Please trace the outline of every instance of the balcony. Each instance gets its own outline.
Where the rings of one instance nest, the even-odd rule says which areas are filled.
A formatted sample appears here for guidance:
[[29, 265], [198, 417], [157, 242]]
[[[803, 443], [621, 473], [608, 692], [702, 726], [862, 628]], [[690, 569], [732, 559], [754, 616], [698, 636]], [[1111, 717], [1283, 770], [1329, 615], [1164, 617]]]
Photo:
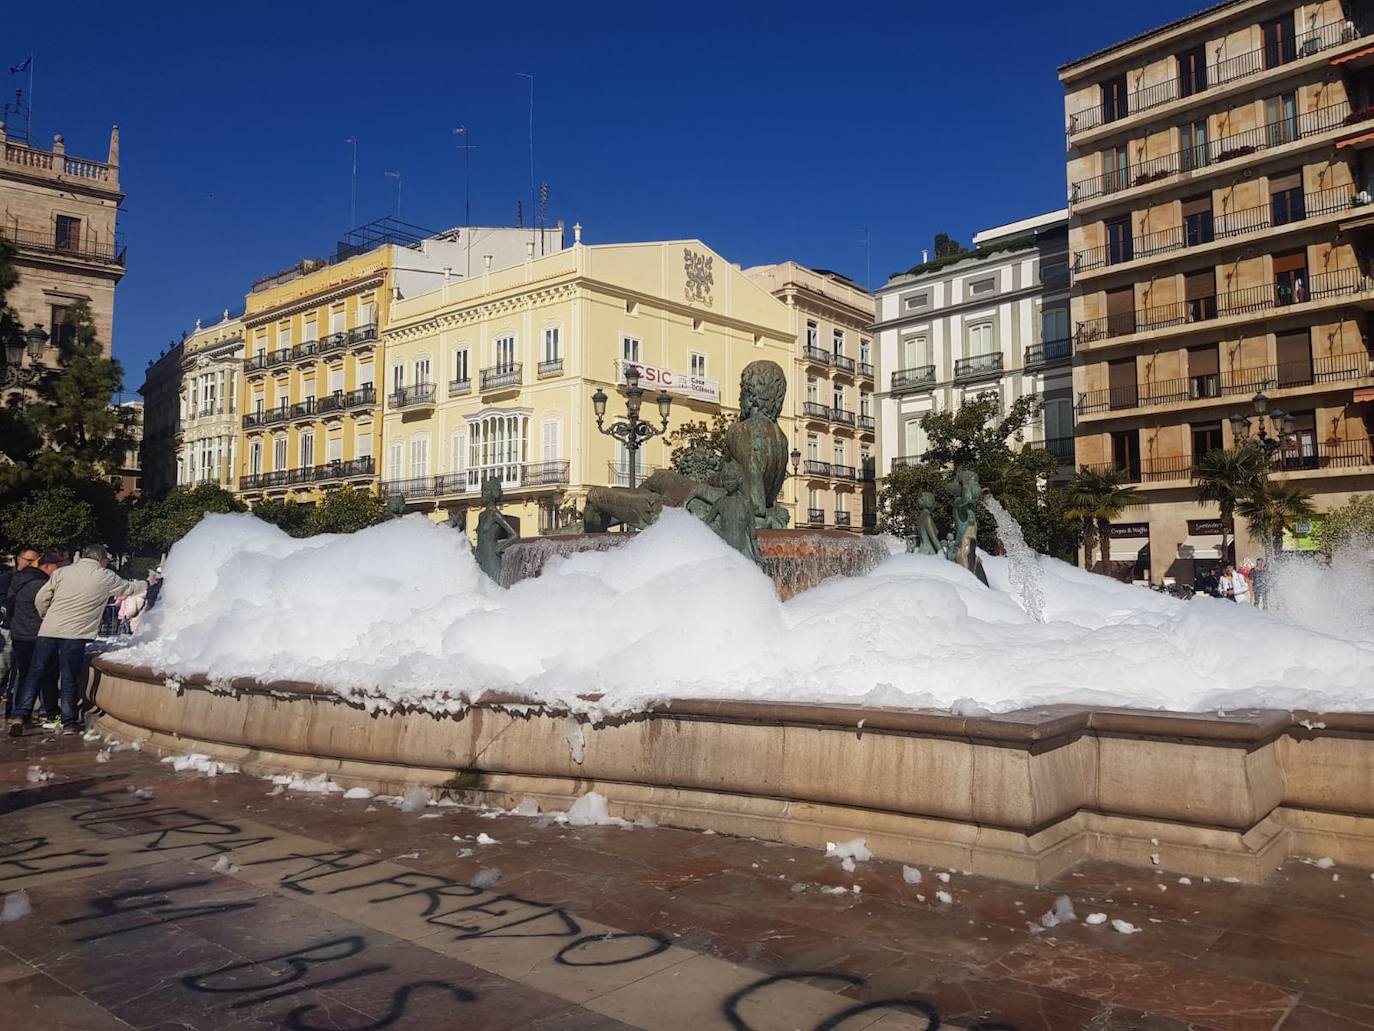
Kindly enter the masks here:
[[1110, 245], [1093, 248], [1077, 253], [1074, 262], [1075, 272], [1080, 274], [1106, 267], [1195, 247], [1221, 240], [1238, 238], [1279, 226], [1293, 226], [1308, 220], [1367, 206], [1371, 202], [1355, 193], [1349, 185], [1297, 195], [1286, 208], [1274, 202], [1219, 215], [1208, 212], [1192, 225], [1181, 225]]
[[853, 429], [856, 423], [856, 415], [853, 411], [841, 408], [832, 408], [830, 411], [830, 420]]
[[1066, 338], [1048, 341], [1027, 346], [1024, 355], [1024, 365], [1027, 370], [1041, 369], [1053, 366], [1066, 365], [1071, 361], [1073, 353], [1072, 339]]
[[872, 415], [861, 413], [858, 417], [858, 430], [866, 432], [873, 432], [875, 429], [875, 421]]
[[563, 358], [558, 358], [538, 362], [537, 373], [538, 378], [544, 378], [556, 376], [562, 374], [564, 367]]
[[831, 467], [829, 463], [813, 459], [807, 459], [802, 464], [802, 470], [806, 476], [816, 478], [829, 478], [831, 475]]
[[500, 364], [481, 370], [480, 377], [481, 391], [485, 393], [496, 390], [520, 386], [522, 379], [522, 366], [520, 362]]
[[375, 386], [370, 383], [344, 394], [344, 406], [349, 409], [375, 405], [377, 401]]
[[850, 512], [843, 510], [836, 510], [834, 514], [834, 521], [836, 526], [841, 527], [849, 527], [851, 524], [851, 516]]
[[323, 416], [332, 413], [341, 413], [345, 407], [345, 396], [343, 392], [337, 391], [316, 399], [316, 413]]
[[470, 378], [464, 378], [451, 380], [448, 385], [448, 397], [456, 397], [471, 394], [472, 386]]
[[284, 404], [276, 407], [248, 413], [243, 418], [244, 429], [253, 429], [286, 422], [291, 418], [291, 408]]
[[390, 406], [394, 409], [400, 410], [432, 407], [435, 395], [435, 386], [431, 383], [422, 383], [409, 386], [404, 386], [390, 394]]
[[921, 392], [932, 389], [936, 381], [936, 371], [934, 365], [927, 365], [907, 369], [894, 371], [891, 375], [891, 393], [898, 394]]
[[858, 481], [862, 483], [874, 483], [876, 480], [876, 469], [872, 458], [866, 458], [858, 469]]
[[1185, 480], [1191, 478], [1192, 460], [1190, 456], [1178, 456], [1164, 459], [1137, 459], [1120, 462], [1097, 463], [1085, 465], [1083, 469], [1089, 472], [1100, 473], [1116, 473], [1124, 482], [1133, 484]]
[[921, 465], [924, 462], [920, 456], [901, 456], [892, 458], [890, 465], [890, 471], [895, 472], [901, 469], [909, 468]]
[[271, 355], [267, 352], [263, 352], [244, 359], [244, 370], [245, 374], [250, 374], [264, 370], [269, 366]]
[[348, 330], [345, 335], [345, 346], [352, 348], [363, 348], [374, 344], [377, 339], [377, 325], [374, 321]]
[[867, 379], [873, 380], [875, 375], [875, 369], [871, 362], [860, 360], [856, 365], [857, 376]]
[[803, 356], [809, 363], [828, 368], [830, 363], [831, 353], [818, 346], [809, 344], [803, 346], [802, 352]]
[[1161, 181], [1186, 172], [1192, 172], [1282, 146], [1347, 125], [1352, 125], [1368, 120], [1374, 113], [1367, 111], [1353, 112], [1348, 102], [1343, 101], [1316, 110], [1299, 114], [1230, 136], [1222, 137], [1201, 146], [1184, 148], [1159, 157], [1106, 172], [1072, 184], [1070, 192], [1071, 205]]
[[852, 481], [856, 480], [856, 471], [854, 467], [842, 464], [832, 463], [830, 467], [830, 473], [833, 478]]
[[1302, 57], [1308, 57], [1353, 41], [1374, 31], [1374, 20], [1366, 18], [1340, 20], [1315, 27], [1277, 46], [1270, 45], [1209, 64], [1194, 81], [1189, 82], [1180, 74], [1160, 83], [1128, 93], [1125, 99], [1125, 110], [1110, 117], [1110, 106], [1101, 101], [1069, 115], [1068, 133], [1071, 137], [1099, 127], [1170, 103], [1185, 97], [1205, 97], [1210, 90], [1254, 76]]
[[855, 360], [839, 353], [832, 353], [830, 361], [832, 367], [841, 372], [852, 375], [855, 371], [856, 365]]
[[532, 463], [505, 463], [500, 465], [475, 467], [454, 473], [383, 481], [380, 488], [383, 496], [401, 496], [407, 500], [428, 499], [446, 496], [479, 494], [484, 480], [497, 478], [507, 491], [522, 488], [565, 485], [569, 482], [570, 462], [566, 460], [552, 460]]
[[400, 497], [407, 501], [411, 500], [432, 498], [437, 495], [440, 482], [444, 477], [421, 476], [412, 478], [385, 480], [380, 485], [381, 494], [385, 497]]
[[808, 508], [806, 514], [806, 525], [813, 527], [825, 526], [825, 510], [816, 508]]
[[[1374, 465], [1374, 437], [1356, 437], [1342, 440], [1317, 441], [1310, 439], [1296, 441], [1274, 453], [1269, 460], [1270, 470], [1277, 473], [1298, 473], [1310, 471], [1361, 469]], [[1126, 482], [1144, 484], [1184, 481], [1191, 481], [1194, 477], [1195, 464], [1192, 455], [1167, 458], [1091, 464], [1083, 468], [1096, 472], [1117, 472]]]
[[830, 416], [830, 407], [816, 401], [805, 401], [803, 404], [803, 415], [808, 418], [818, 420], [829, 420]]
[[1371, 376], [1371, 357], [1363, 351], [1305, 361], [1244, 368], [1171, 380], [1144, 382], [1080, 393], [1078, 405], [1080, 415], [1104, 411], [1116, 411], [1237, 396], [1249, 397], [1260, 391], [1272, 391], [1354, 381]]
[[312, 340], [304, 341], [292, 351], [288, 360], [292, 362], [300, 362], [307, 359], [313, 364], [318, 352], [318, 341]]
[[1000, 377], [1003, 371], [1003, 355], [1000, 351], [992, 353], [957, 359], [954, 365], [954, 377], [956, 382], [967, 382]]
[[45, 230], [18, 228], [13, 226], [0, 226], [0, 237], [13, 245], [16, 250], [34, 252], [95, 263], [113, 265], [122, 268], [126, 265], [126, 249], [120, 238], [102, 242], [92, 234], [87, 234], [84, 240], [79, 234], [63, 234], [50, 229]]
[[1309, 285], [1298, 292], [1277, 284], [1264, 284], [1225, 293], [1109, 315], [1078, 323], [1075, 348], [1106, 339], [1127, 337], [1158, 329], [1204, 322], [1222, 318], [1253, 315], [1331, 298], [1357, 295], [1374, 289], [1374, 280], [1356, 268], [1312, 275]]
[[316, 414], [316, 399], [312, 397], [290, 405], [290, 421], [313, 420]]
[[346, 349], [348, 344], [349, 334], [345, 331], [339, 331], [328, 335], [317, 342], [317, 353], [322, 355]]
[[520, 486], [535, 486], [565, 484], [569, 482], [569, 474], [570, 464], [569, 460], [552, 460], [524, 464]]
[[[612, 485], [627, 488], [630, 484], [630, 468], [628, 463], [612, 461], [608, 463], [609, 480]], [[660, 467], [645, 464], [637, 461], [635, 467], [635, 484], [641, 484], [649, 476], [658, 471]]]
[[312, 478], [315, 482], [350, 479], [375, 476], [375, 462], [372, 456], [364, 456], [350, 460], [336, 460], [314, 467]]
[[1071, 437], [1048, 438], [1039, 444], [1043, 449], [1048, 451], [1060, 465], [1072, 465], [1075, 457], [1075, 439]]

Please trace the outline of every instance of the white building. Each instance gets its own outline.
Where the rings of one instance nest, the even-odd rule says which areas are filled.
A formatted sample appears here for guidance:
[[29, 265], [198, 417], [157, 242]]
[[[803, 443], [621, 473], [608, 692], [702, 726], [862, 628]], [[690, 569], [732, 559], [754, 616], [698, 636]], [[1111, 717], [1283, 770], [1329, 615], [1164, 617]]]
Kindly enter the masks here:
[[1062, 210], [982, 231], [973, 238], [974, 250], [964, 255], [931, 260], [893, 278], [876, 292], [876, 313], [879, 475], [919, 459], [928, 446], [920, 421], [929, 412], [955, 410], [967, 399], [989, 392], [999, 394], [1005, 412], [1017, 398], [1034, 393], [1044, 399], [1044, 415], [1027, 430], [1026, 439], [1043, 445], [1061, 460], [1061, 473], [1071, 474], [1074, 450], [1067, 254], [1067, 212]]

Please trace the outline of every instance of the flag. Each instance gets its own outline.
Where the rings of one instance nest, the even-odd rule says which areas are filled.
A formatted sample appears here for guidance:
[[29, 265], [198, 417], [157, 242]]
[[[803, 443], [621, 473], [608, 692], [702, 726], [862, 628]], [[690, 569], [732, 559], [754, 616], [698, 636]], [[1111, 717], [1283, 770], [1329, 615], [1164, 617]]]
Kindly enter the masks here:
[[10, 73], [13, 74], [21, 73], [30, 70], [32, 62], [32, 55], [28, 55], [20, 64], [10, 67]]

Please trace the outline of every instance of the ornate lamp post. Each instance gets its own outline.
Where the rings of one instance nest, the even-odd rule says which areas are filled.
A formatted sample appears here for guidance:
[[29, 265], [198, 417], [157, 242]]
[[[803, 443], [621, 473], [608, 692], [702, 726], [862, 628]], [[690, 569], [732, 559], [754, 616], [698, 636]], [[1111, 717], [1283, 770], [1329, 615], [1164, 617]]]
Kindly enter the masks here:
[[643, 443], [653, 437], [666, 432], [671, 408], [672, 398], [665, 392], [661, 392], [656, 399], [662, 427], [658, 428], [640, 418], [642, 399], [644, 391], [639, 385], [640, 372], [635, 365], [626, 362], [624, 369], [626, 409], [627, 418], [615, 422], [608, 427], [604, 425], [608, 397], [599, 387], [592, 396], [598, 430], [605, 435], [612, 436], [623, 443], [628, 453], [628, 486], [633, 489], [636, 485], [636, 474], [637, 454]]
[[1255, 417], [1254, 423], [1255, 435], [1251, 436], [1252, 422], [1250, 417], [1240, 413], [1233, 414], [1228, 420], [1231, 424], [1235, 440], [1239, 446], [1255, 446], [1261, 449], [1267, 460], [1272, 458], [1293, 438], [1293, 421], [1291, 415], [1280, 409], [1269, 410], [1269, 400], [1261, 389], [1253, 398]]
[[16, 336], [6, 343], [4, 350], [5, 363], [0, 381], [6, 387], [23, 389], [32, 386], [41, 374], [41, 369], [34, 366], [25, 369], [22, 364], [26, 351], [34, 362], [40, 358], [44, 347], [49, 339], [49, 334], [36, 323], [32, 328]]

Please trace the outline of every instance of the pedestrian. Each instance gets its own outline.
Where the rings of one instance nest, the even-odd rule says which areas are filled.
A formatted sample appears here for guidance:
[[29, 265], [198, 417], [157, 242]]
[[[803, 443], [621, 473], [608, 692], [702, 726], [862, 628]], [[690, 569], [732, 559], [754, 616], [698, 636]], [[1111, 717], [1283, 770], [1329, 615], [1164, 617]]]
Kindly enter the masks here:
[[10, 626], [11, 610], [7, 604], [7, 600], [14, 578], [26, 570], [32, 568], [39, 558], [38, 552], [31, 548], [23, 548], [17, 554], [14, 569], [0, 572], [0, 690], [4, 691], [7, 710], [12, 701], [13, 669], [14, 665]]
[[41, 683], [48, 670], [56, 664], [60, 673], [59, 703], [62, 715], [64, 734], [79, 734], [79, 704], [85, 687], [87, 666], [86, 649], [99, 633], [102, 614], [109, 598], [147, 592], [145, 581], [127, 581], [108, 569], [109, 555], [102, 545], [87, 545], [73, 564], [57, 569], [37, 593], [34, 606], [42, 618], [31, 667], [9, 721], [9, 735], [22, 736], [24, 722], [30, 715]]
[[[12, 681], [12, 693], [7, 700], [10, 713], [16, 709], [18, 692], [29, 674], [41, 622], [36, 606], [37, 595], [42, 586], [63, 563], [62, 554], [49, 550], [36, 559], [36, 565], [28, 566], [14, 575], [5, 603], [10, 615], [11, 632], [14, 654], [14, 667]], [[40, 685], [38, 697], [45, 717], [56, 718], [58, 711], [57, 677], [50, 673]]]
[[1249, 602], [1249, 584], [1243, 573], [1236, 569], [1232, 563], [1228, 562], [1225, 566], [1219, 584], [1222, 596], [1239, 604]]
[[1251, 572], [1251, 582], [1254, 604], [1263, 609], [1269, 609], [1269, 570], [1265, 567], [1263, 558], [1257, 558]]
[[145, 610], [147, 594], [136, 594], [124, 597], [119, 604], [119, 628], [121, 634], [132, 634], [137, 632], [141, 613]]

